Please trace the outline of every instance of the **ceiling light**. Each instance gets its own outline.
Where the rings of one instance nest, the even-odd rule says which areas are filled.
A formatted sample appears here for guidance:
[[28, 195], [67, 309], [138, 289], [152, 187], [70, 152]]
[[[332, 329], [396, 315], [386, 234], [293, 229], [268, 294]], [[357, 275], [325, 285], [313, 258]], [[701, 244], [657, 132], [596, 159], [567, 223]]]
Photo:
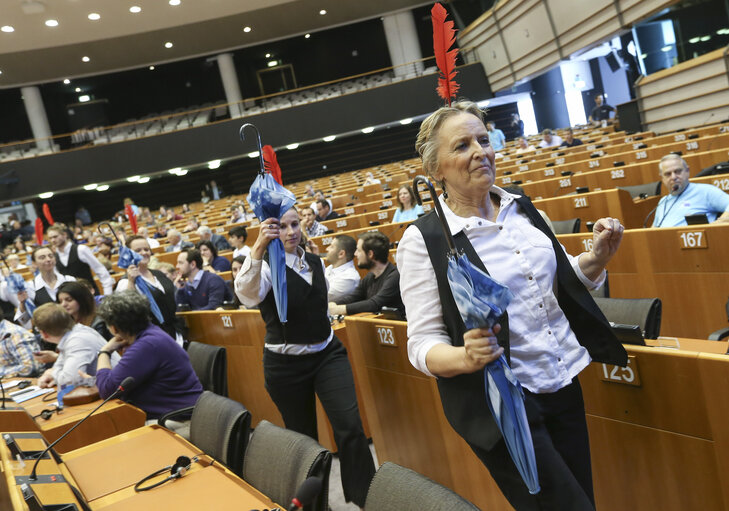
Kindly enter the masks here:
[[43, 199], [47, 199], [52, 197], [55, 194], [52, 192], [47, 192], [39, 194], [39, 198]]
[[265, 56], [265, 58], [270, 58], [271, 56], [271, 54], [270, 53], [266, 53]]
[[330, 136], [323, 137], [323, 141], [326, 142], [330, 142], [335, 140], [336, 138], [336, 136], [334, 135]]
[[14, 27], [7, 25], [0, 27], [1, 32], [10, 33], [14, 32]]
[[181, 1], [182, 0], [169, 0], [168, 4], [172, 6], [176, 6], [180, 5]]
[[406, 118], [399, 121], [401, 125], [407, 125], [411, 123], [412, 123], [413, 119], [411, 118]]
[[163, 45], [166, 46], [164, 47], [168, 49], [173, 47], [173, 43], [171, 42], [167, 42]]
[[267, 64], [268, 67], [275, 67], [278, 63], [278, 61], [274, 60], [270, 61]]
[[64, 78], [63, 83], [67, 85], [71, 83], [70, 79], [65, 79]]
[[215, 160], [208, 162], [208, 167], [210, 170], [214, 170], [219, 168], [221, 164], [221, 160]]
[[307, 39], [311, 37], [311, 34], [307, 33], [304, 37]]
[[94, 21], [99, 20], [101, 16], [97, 13], [91, 13], [88, 15], [88, 19]]
[[156, 68], [154, 67], [156, 66], [152, 65], [150, 67], [149, 65], [149, 70], [152, 71]]
[[299, 144], [297, 143], [293, 143], [288, 145], [285, 147], [289, 150], [294, 150], [298, 148], [299, 146]]
[[146, 176], [148, 177], [143, 177], [138, 180], [138, 183], [143, 184], [147, 183], [150, 181], [150, 177]]
[[134, 176], [131, 176], [126, 178], [127, 181], [130, 182], [138, 182], [140, 178], [139, 174]]
[[141, 12], [141, 7], [137, 6], [131, 6], [129, 9], [130, 12], [135, 14]]
[[168, 173], [175, 175], [176, 174], [182, 170], [182, 169], [178, 167], [179, 168], [175, 168], [168, 170]]
[[103, 185], [101, 185], [96, 188], [96, 191], [100, 191], [101, 192], [106, 191], [109, 189], [109, 185], [107, 184]]
[[361, 129], [361, 132], [365, 134], [368, 134], [373, 132], [375, 128], [373, 127], [368, 127]]
[[79, 102], [87, 102], [90, 100], [90, 96], [88, 95], [82, 95], [78, 97]]
[[0, 74], [1, 76], [2, 72], [0, 69]]
[[692, 44], [698, 43], [700, 41], [700, 37], [695, 37], [688, 40], [688, 42]]
[[327, 13], [328, 12], [324, 9], [321, 9], [319, 12], [320, 15], [326, 15]]
[[85, 187], [82, 188], [87, 191], [95, 190], [98, 186], [98, 184], [94, 183], [83, 186]]
[[175, 175], [180, 176], [184, 176], [188, 173], [188, 169], [182, 169]]
[[671, 45], [667, 45], [663, 47], [662, 46], [661, 51], [666, 52], [670, 52], [672, 48], [672, 46]]
[[54, 19], [50, 19], [45, 21], [45, 25], [49, 27], [55, 27], [59, 24], [57, 20]]
[[707, 35], [700, 38], [701, 43], [702, 42], [705, 42], [710, 40], [711, 38], [711, 36], [709, 35]]
[[252, 152], [248, 153], [248, 157], [251, 158], [258, 158], [259, 156], [259, 152], [257, 151]]
[[243, 29], [244, 32], [247, 33], [251, 32], [251, 27], [249, 26], [245, 26]]
[[87, 56], [83, 56], [81, 60], [86, 63], [90, 62], [90, 58]]
[[81, 89], [80, 87], [76, 87], [75, 90], [75, 92], [79, 93], [80, 91], [81, 93]]

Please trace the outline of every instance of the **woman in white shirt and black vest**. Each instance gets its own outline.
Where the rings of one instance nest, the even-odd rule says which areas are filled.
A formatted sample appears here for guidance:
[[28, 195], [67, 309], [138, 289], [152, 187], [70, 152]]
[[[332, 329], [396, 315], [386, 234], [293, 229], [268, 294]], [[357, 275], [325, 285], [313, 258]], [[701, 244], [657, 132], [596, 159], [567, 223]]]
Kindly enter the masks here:
[[[262, 222], [257, 240], [235, 279], [235, 291], [242, 304], [249, 308], [258, 305], [266, 326], [265, 347], [263, 360], [266, 389], [278, 408], [287, 428], [317, 439], [315, 393], [319, 398], [331, 423], [340, 457], [342, 482], [345, 499], [363, 508], [366, 495], [375, 467], [361, 423], [352, 373], [345, 348], [333, 333], [328, 316], [327, 284], [324, 274], [324, 263], [318, 256], [305, 252], [299, 246], [302, 234], [298, 212], [292, 207], [280, 219], [270, 218]], [[287, 322], [285, 326], [279, 321], [271, 283], [271, 271], [267, 261], [266, 250], [270, 242], [278, 237], [282, 241], [286, 254], [286, 270], [288, 305]]]

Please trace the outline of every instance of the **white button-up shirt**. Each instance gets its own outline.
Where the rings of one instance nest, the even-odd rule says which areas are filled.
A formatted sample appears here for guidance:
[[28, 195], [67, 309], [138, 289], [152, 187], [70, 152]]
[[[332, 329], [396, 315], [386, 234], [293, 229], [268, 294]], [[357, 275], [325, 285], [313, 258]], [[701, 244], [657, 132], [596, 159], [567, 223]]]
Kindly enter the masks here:
[[326, 267], [325, 274], [329, 289], [328, 294], [328, 300], [331, 302], [339, 303], [355, 291], [360, 282], [360, 275], [354, 265], [354, 261], [352, 260], [337, 267], [331, 265]]
[[[514, 297], [508, 308], [511, 368], [523, 386], [534, 393], [553, 392], [567, 385], [591, 360], [587, 351], [577, 340], [555, 296], [556, 260], [552, 243], [549, 238], [532, 224], [514, 200], [517, 196], [493, 186], [492, 191], [501, 198], [500, 208], [495, 222], [476, 217], [465, 218], [454, 215], [441, 196], [440, 201], [452, 233], [464, 232], [492, 277], [509, 287]], [[408, 319], [408, 352], [411, 363], [419, 370], [431, 376], [426, 363], [426, 355], [433, 346], [440, 343], [452, 344], [444, 323], [435, 274], [420, 229], [408, 228], [401, 239], [397, 253], [397, 265], [400, 272], [400, 288]], [[579, 279], [590, 289], [598, 288], [604, 281], [604, 272], [595, 283], [591, 281], [579, 269], [578, 258], [567, 255]]]
[[[85, 244], [77, 244], [77, 254], [80, 261], [88, 265], [95, 275], [98, 277], [103, 289], [103, 294], [106, 295], [113, 293], [114, 281], [108, 271], [94, 255], [91, 250]], [[70, 241], [60, 251], [56, 251], [56, 256], [64, 266], [68, 265], [72, 244]]]

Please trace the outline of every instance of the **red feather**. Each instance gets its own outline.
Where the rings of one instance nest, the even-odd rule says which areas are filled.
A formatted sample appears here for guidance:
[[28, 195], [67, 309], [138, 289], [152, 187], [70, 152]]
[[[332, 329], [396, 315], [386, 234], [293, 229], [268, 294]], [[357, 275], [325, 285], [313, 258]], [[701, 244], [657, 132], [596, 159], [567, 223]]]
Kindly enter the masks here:
[[265, 168], [273, 177], [277, 183], [283, 185], [282, 178], [281, 169], [277, 161], [276, 154], [272, 146], [266, 145], [262, 147], [263, 152], [264, 164]]
[[43, 214], [47, 221], [48, 221], [49, 225], [53, 225], [54, 221], [51, 215], [49, 207], [45, 202], [42, 206], [42, 208]]
[[35, 232], [38, 245], [43, 245], [44, 228], [42, 220], [40, 217], [37, 217], [35, 221]]
[[440, 3], [436, 3], [431, 10], [431, 16], [433, 28], [433, 36], [434, 52], [437, 66], [440, 72], [440, 76], [438, 82], [437, 92], [440, 97], [447, 101], [450, 107], [452, 97], [455, 98], [459, 87], [455, 80], [456, 73], [455, 68], [456, 57], [458, 53], [458, 48], [450, 49], [455, 43], [455, 30], [453, 21], [446, 21], [447, 15], [447, 11]]
[[131, 228], [134, 234], [138, 233], [137, 232], [137, 226], [136, 217], [133, 210], [132, 206], [128, 203], [125, 207], [125, 209], [126, 215], [130, 223]]

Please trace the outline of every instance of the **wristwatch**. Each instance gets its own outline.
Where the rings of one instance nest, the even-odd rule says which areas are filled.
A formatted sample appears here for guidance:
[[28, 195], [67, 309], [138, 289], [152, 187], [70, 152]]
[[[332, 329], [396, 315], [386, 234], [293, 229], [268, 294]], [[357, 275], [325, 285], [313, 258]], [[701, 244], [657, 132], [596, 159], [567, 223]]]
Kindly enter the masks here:
[[97, 354], [97, 359], [101, 354], [105, 354], [111, 357], [113, 352], [112, 351], [104, 350], [100, 350]]

